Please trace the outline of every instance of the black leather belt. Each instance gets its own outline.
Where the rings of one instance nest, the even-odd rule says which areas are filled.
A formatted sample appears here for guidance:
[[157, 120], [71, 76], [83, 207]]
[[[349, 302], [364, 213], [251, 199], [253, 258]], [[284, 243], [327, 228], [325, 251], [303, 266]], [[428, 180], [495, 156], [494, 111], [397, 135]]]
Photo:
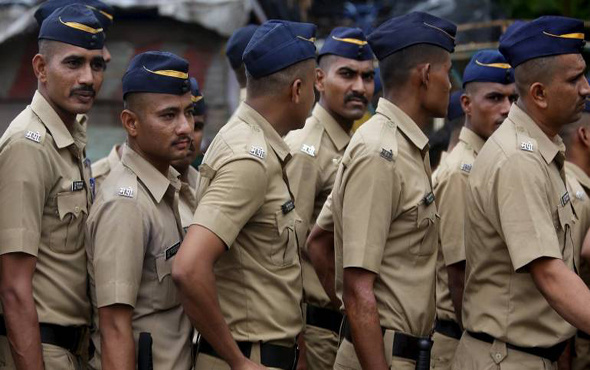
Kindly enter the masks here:
[[[430, 364], [430, 351], [432, 344], [431, 338], [423, 337], [417, 337], [407, 334], [395, 331], [392, 352], [393, 356], [404, 358], [416, 361], [418, 361], [420, 356], [426, 351], [428, 355], [427, 359], [423, 358], [421, 359], [423, 363]], [[344, 336], [349, 342], [353, 343], [350, 327], [346, 318], [343, 327]], [[385, 329], [381, 328], [383, 336], [385, 332]]]
[[324, 329], [329, 330], [337, 334], [339, 333], [342, 322], [343, 316], [340, 312], [335, 311], [331, 309], [310, 305], [308, 303], [306, 313], [306, 324], [312, 326], [319, 327]]
[[435, 331], [441, 334], [455, 339], [459, 341], [462, 335], [462, 330], [458, 323], [454, 321], [450, 320], [441, 320], [437, 319], [435, 325]]
[[[78, 351], [80, 342], [83, 338], [86, 327], [67, 327], [54, 324], [40, 323], [39, 325], [41, 342], [47, 344], [55, 345], [74, 353]], [[4, 317], [0, 315], [0, 336], [7, 336], [7, 331], [4, 320]]]
[[590, 334], [587, 333], [583, 331], [579, 330], [577, 332], [577, 336], [580, 338], [588, 340], [590, 340]]
[[[260, 348], [261, 364], [267, 367], [278, 368], [285, 370], [293, 370], [296, 368], [297, 364], [298, 353], [297, 346], [289, 347], [267, 343], [260, 343]], [[203, 353], [217, 358], [221, 358], [210, 344], [202, 337], [201, 338], [199, 343], [198, 352]], [[245, 357], [250, 358], [253, 342], [236, 342], [240, 350]]]
[[[556, 362], [564, 351], [568, 341], [564, 341], [553, 346], [548, 348], [538, 347], [525, 347], [517, 346], [506, 342], [506, 347], [515, 350], [533, 355], [539, 357], [544, 358], [552, 362]], [[484, 342], [492, 344], [495, 340], [495, 338], [485, 333], [467, 331], [468, 334], [474, 338]]]

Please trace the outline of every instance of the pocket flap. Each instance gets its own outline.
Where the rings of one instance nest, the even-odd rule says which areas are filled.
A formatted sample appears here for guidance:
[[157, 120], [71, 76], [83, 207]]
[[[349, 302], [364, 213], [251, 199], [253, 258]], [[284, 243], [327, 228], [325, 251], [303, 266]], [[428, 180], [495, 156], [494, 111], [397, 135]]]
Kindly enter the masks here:
[[57, 194], [57, 204], [60, 220], [63, 220], [66, 214], [70, 213], [77, 217], [83, 212], [88, 214], [87, 205], [87, 199], [85, 191], [76, 191], [72, 192], [63, 192]]

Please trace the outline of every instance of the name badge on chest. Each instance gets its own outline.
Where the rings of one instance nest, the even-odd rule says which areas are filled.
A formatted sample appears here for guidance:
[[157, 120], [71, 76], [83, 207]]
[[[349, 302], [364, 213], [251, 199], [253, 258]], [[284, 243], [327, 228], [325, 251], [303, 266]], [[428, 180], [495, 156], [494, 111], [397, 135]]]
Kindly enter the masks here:
[[435, 201], [435, 196], [433, 192], [431, 192], [427, 194], [424, 199], [424, 203], [427, 207]]
[[180, 245], [180, 241], [165, 250], [165, 259], [168, 260], [173, 257], [177, 254], [181, 244]]
[[570, 199], [569, 192], [565, 191], [567, 192], [561, 197], [561, 203], [562, 207], [563, 207], [570, 202]]
[[283, 214], [287, 214], [292, 211], [295, 207], [293, 200], [288, 200], [290, 201], [285, 202], [281, 207]]
[[84, 189], [85, 185], [84, 186], [84, 181], [73, 181], [71, 185], [71, 191], [80, 191]]

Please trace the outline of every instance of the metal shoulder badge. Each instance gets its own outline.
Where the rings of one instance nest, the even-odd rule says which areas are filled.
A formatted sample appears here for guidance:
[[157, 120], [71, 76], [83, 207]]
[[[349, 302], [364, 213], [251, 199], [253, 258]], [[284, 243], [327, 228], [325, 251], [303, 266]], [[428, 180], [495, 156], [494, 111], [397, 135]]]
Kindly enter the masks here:
[[467, 173], [470, 173], [472, 169], [472, 164], [468, 163], [462, 163], [460, 167], [461, 170]]
[[312, 145], [303, 144], [300, 150], [304, 153], [307, 154], [312, 157], [315, 157], [315, 152], [316, 150], [314, 146]]
[[132, 198], [133, 198], [134, 193], [134, 189], [133, 188], [129, 186], [130, 187], [121, 187], [118, 192], [118, 195], [123, 197]]
[[41, 134], [37, 131], [32, 131], [30, 130], [25, 133], [25, 138], [35, 142], [40, 143], [41, 139]]
[[520, 145], [520, 149], [524, 151], [532, 152], [534, 151], [534, 147], [532, 142], [530, 141], [522, 141]]
[[249, 154], [259, 158], [262, 159], [264, 159], [266, 155], [266, 154], [265, 150], [261, 147], [257, 146], [252, 146], [249, 151]]
[[383, 147], [380, 153], [380, 156], [388, 161], [393, 161], [393, 150], [391, 149], [388, 150], [384, 148]]

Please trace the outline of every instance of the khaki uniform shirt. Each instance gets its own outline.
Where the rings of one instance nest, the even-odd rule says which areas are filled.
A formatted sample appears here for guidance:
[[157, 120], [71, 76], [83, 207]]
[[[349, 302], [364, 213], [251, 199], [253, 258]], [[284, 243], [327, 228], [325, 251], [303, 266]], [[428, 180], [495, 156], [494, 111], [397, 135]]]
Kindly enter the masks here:
[[[350, 140], [349, 135], [320, 104], [316, 104], [311, 117], [307, 121], [305, 127], [300, 130], [293, 131], [285, 137], [285, 141], [291, 149], [292, 158], [286, 168], [288, 179], [294, 196], [297, 213], [302, 218], [307, 231], [311, 230], [323, 205], [332, 189], [337, 169], [343, 153]], [[307, 254], [303, 243], [302, 263], [303, 275], [303, 284], [306, 302], [316, 306], [325, 307], [331, 306], [330, 299], [324, 291]]]
[[377, 113], [354, 134], [339, 167], [332, 195], [332, 208], [335, 232], [336, 274], [336, 290], [338, 297], [342, 300], [343, 278], [343, 268], [361, 268], [379, 275], [373, 286], [382, 327], [418, 336], [429, 336], [432, 330], [435, 313], [435, 268], [437, 253], [437, 233], [438, 217], [432, 191], [427, 138], [411, 118], [391, 102], [381, 98], [378, 104]]
[[121, 303], [133, 307], [132, 326], [137, 347], [140, 332], [150, 332], [153, 340], [153, 357], [154, 369], [189, 369], [191, 365], [191, 343], [192, 327], [181, 306], [176, 288], [171, 277], [172, 265], [183, 235], [178, 208], [178, 191], [180, 184], [178, 173], [170, 166], [168, 178], [125, 144], [121, 161], [104, 181], [87, 223], [87, 248], [91, 295], [94, 312], [94, 328], [92, 339], [96, 348], [96, 354], [91, 363], [93, 368], [100, 368], [100, 339], [98, 317], [98, 308]]
[[114, 145], [107, 157], [101, 159], [97, 161], [92, 164], [92, 175], [94, 179], [95, 186], [95, 190], [98, 194], [98, 192], [102, 183], [106, 178], [112, 169], [117, 166], [120, 161], [118, 151], [119, 145]]
[[565, 161], [567, 187], [577, 218], [572, 228], [572, 235], [575, 249], [574, 256], [576, 267], [580, 267], [578, 271], [580, 276], [589, 287], [590, 285], [590, 267], [580, 256], [582, 245], [587, 232], [590, 227], [590, 177], [579, 167], [573, 163]]
[[466, 257], [467, 261], [466, 282], [463, 304], [463, 325], [469, 331], [486, 333], [504, 342], [527, 347], [550, 347], [573, 336], [575, 329], [556, 313], [534, 284], [532, 277], [528, 272], [528, 264], [541, 257], [562, 259], [569, 268], [574, 269], [574, 250], [571, 231], [574, 213], [560, 168], [564, 160], [564, 147], [560, 136], [550, 140], [525, 112], [513, 103], [508, 117], [497, 131], [489, 138], [475, 161], [468, 183], [465, 234]]
[[332, 194], [330, 193], [323, 205], [319, 215], [316, 220], [316, 224], [325, 231], [334, 232], [334, 224], [332, 210]]
[[193, 216], [197, 206], [196, 199], [196, 188], [198, 180], [198, 171], [193, 167], [189, 165], [188, 171], [187, 182], [182, 181], [181, 183], [179, 205], [179, 210], [182, 226], [186, 230], [191, 225]]
[[71, 132], [41, 94], [36, 92], [30, 105], [14, 119], [0, 140], [0, 231], [0, 254], [20, 252], [38, 257], [33, 278], [33, 296], [37, 311], [39, 322], [67, 326], [86, 325], [90, 323], [90, 306], [87, 294], [86, 254], [84, 248], [84, 227], [92, 199], [90, 183], [90, 162], [85, 159], [86, 123], [77, 121]]
[[483, 139], [468, 128], [463, 127], [460, 134], [458, 143], [449, 154], [444, 156], [439, 166], [433, 175], [433, 183], [437, 206], [441, 217], [441, 221], [439, 229], [439, 250], [437, 262], [436, 285], [436, 295], [437, 315], [438, 319], [456, 321], [455, 312], [448, 285], [448, 275], [446, 267], [465, 260], [464, 233], [465, 199], [465, 191], [467, 183], [475, 158], [485, 143]]
[[221, 310], [235, 340], [240, 341], [277, 341], [291, 346], [302, 327], [301, 301], [302, 297], [301, 267], [298, 250], [298, 240], [304, 241], [306, 231], [294, 208], [288, 185], [285, 181], [284, 167], [290, 157], [289, 148], [268, 121], [246, 103], [242, 103], [232, 118], [218, 133], [208, 150], [199, 169], [199, 181], [197, 193], [197, 207], [193, 222], [209, 229], [223, 241], [229, 250], [215, 264], [216, 281]]

